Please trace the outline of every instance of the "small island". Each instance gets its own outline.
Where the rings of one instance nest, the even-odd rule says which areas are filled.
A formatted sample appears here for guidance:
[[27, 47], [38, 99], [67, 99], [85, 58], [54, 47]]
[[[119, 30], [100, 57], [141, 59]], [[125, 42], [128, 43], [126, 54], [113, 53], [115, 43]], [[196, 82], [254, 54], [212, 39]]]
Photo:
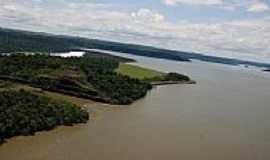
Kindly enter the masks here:
[[[86, 123], [89, 118], [89, 113], [80, 104], [76, 104], [67, 97], [76, 97], [109, 104], [127, 105], [145, 96], [150, 89], [155, 85], [185, 83], [191, 83], [190, 77], [176, 73], [164, 73], [153, 70], [140, 67], [134, 65], [134, 60], [121, 57], [107, 55], [96, 53], [87, 53], [80, 57], [68, 57], [64, 58], [59, 56], [37, 53], [13, 53], [0, 56], [0, 144], [9, 138], [20, 135], [34, 135], [36, 131], [49, 130], [60, 125], [72, 125], [78, 123]], [[55, 94], [61, 95], [66, 98], [58, 98]]]

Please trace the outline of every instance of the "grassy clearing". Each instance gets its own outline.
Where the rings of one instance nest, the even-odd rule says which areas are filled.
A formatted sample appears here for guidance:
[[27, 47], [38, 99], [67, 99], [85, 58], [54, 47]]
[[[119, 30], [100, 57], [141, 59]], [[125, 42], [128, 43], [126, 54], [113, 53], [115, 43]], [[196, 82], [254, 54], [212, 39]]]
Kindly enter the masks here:
[[165, 75], [165, 73], [164, 73], [150, 69], [145, 68], [133, 65], [123, 63], [122, 62], [116, 70], [116, 72], [122, 74], [122, 75], [126, 75], [133, 78], [142, 79], [148, 79]]

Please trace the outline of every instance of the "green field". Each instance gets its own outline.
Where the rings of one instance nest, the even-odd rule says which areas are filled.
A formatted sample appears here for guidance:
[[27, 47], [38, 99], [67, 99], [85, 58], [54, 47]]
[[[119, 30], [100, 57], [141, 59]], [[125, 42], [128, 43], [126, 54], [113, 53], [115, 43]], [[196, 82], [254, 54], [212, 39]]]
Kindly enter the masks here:
[[137, 66], [129, 64], [122, 63], [118, 66], [120, 67], [116, 69], [116, 72], [122, 74], [122, 75], [126, 75], [133, 78], [142, 79], [149, 79], [155, 77], [163, 76], [166, 73], [164, 73], [157, 71], [145, 68], [144, 68]]

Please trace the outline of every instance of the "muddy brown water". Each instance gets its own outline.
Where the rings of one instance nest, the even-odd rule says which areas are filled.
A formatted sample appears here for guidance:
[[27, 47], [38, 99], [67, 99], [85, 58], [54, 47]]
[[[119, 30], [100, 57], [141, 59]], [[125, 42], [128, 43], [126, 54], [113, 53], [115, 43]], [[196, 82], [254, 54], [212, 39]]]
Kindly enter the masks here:
[[187, 74], [197, 81], [197, 85], [170, 85], [154, 88], [146, 97], [129, 106], [112, 106], [100, 104], [92, 104], [91, 110], [95, 110], [96, 116], [88, 124], [71, 127], [60, 127], [52, 131], [39, 133], [35, 136], [13, 138], [0, 147], [0, 160], [105, 160], [109, 159], [116, 160], [181, 160], [254, 160], [270, 160], [270, 74], [264, 73], [255, 68], [243, 69], [245, 68], [198, 62], [188, 63], [181, 63], [170, 61], [136, 57], [139, 65], [161, 70], [178, 72]]

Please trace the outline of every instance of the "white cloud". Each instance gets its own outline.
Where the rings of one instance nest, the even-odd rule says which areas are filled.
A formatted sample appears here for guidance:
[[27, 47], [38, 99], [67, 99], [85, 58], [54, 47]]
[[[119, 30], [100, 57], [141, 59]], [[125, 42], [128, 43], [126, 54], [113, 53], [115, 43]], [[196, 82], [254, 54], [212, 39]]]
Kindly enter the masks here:
[[163, 0], [163, 1], [165, 4], [173, 6], [178, 4], [179, 3], [193, 5], [219, 5], [223, 4], [223, 1], [221, 0]]
[[163, 0], [163, 1], [166, 5], [173, 6], [177, 5], [177, 1], [175, 0]]
[[56, 3], [44, 5], [45, 1], [43, 3], [36, 5], [31, 0], [22, 2], [23, 1], [6, 0], [8, 1], [0, 1], [0, 23], [2, 27], [9, 27], [29, 30], [33, 30], [61, 34], [77, 35], [92, 38], [98, 38], [117, 41], [136, 43], [174, 49], [198, 52], [206, 53], [218, 56], [236, 57], [252, 59], [266, 59], [270, 60], [270, 50], [269, 46], [270, 42], [270, 16], [264, 18], [240, 20], [210, 24], [206, 23], [197, 23], [185, 21], [181, 22], [171, 22], [167, 20], [165, 16], [158, 12], [150, 9], [144, 8], [133, 11], [117, 9], [105, 4], [86, 3], [82, 3], [83, 1], [60, 0]]
[[145, 23], [149, 22], [149, 21], [158, 23], [164, 20], [164, 16], [159, 13], [153, 11], [149, 9], [143, 8], [141, 9], [140, 9], [136, 12], [132, 12], [131, 15], [134, 19], [137, 22], [141, 22]]
[[17, 8], [13, 5], [3, 5], [3, 9], [10, 10], [11, 11], [15, 11]]
[[263, 12], [268, 10], [269, 8], [269, 6], [267, 4], [263, 3], [256, 3], [252, 5], [247, 9], [249, 12]]

